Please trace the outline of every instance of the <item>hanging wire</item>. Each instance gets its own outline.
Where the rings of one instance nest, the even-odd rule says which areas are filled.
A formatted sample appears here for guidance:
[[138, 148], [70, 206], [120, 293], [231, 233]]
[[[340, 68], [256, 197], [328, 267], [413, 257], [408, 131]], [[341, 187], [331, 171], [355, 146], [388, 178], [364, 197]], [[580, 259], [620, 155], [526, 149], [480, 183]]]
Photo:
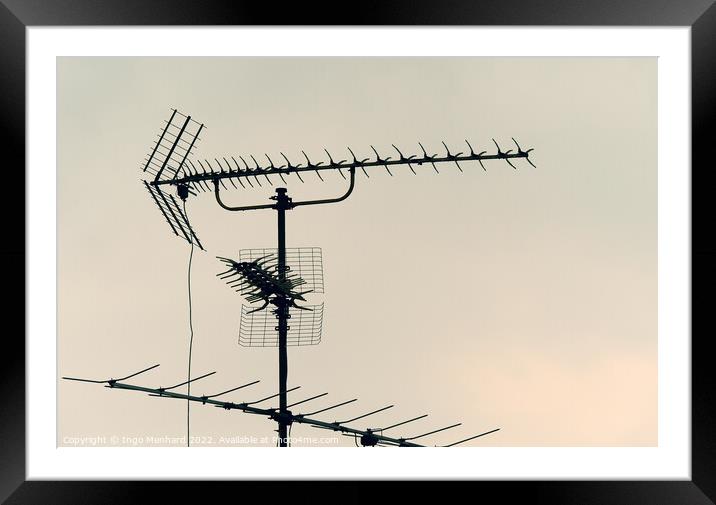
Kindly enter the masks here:
[[[193, 240], [190, 243], [190, 254], [188, 264], [187, 282], [188, 292], [189, 318], [190, 337], [189, 344], [188, 362], [187, 387], [187, 396], [190, 396], [191, 384], [191, 368], [192, 354], [194, 331], [193, 331], [192, 308], [191, 281], [191, 269], [193, 257], [194, 245]], [[187, 447], [190, 447], [190, 409], [191, 401], [187, 398]], [[186, 210], [186, 199], [183, 202], [184, 215], [188, 217]]]

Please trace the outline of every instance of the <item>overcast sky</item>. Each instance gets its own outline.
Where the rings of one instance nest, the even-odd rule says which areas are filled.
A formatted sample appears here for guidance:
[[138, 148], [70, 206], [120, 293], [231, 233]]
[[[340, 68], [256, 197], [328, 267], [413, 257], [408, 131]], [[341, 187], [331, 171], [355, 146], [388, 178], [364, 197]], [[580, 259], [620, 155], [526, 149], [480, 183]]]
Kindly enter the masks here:
[[[104, 378], [122, 376], [159, 362], [162, 367], [135, 379], [135, 383], [155, 387], [181, 382], [186, 375], [189, 336], [187, 289], [188, 243], [174, 236], [140, 182], [142, 161], [174, 106], [207, 126], [195, 151], [197, 158], [268, 153], [276, 162], [280, 150], [299, 163], [303, 149], [317, 162], [325, 146], [343, 160], [350, 145], [359, 157], [368, 157], [371, 143], [386, 157], [393, 142], [406, 154], [419, 154], [418, 141], [437, 154], [443, 139], [453, 151], [465, 150], [465, 138], [479, 151], [494, 152], [492, 137], [508, 150], [513, 136], [531, 153], [536, 169], [517, 159], [516, 171], [503, 162], [464, 164], [462, 174], [454, 166], [418, 167], [416, 177], [406, 167], [359, 176], [353, 195], [343, 203], [294, 209], [287, 215], [287, 245], [322, 247], [326, 294], [308, 301], [326, 302], [322, 343], [289, 350], [289, 386], [302, 385], [288, 403], [327, 391], [329, 395], [306, 405], [309, 411], [358, 396], [358, 402], [319, 416], [327, 421], [346, 419], [392, 403], [396, 407], [354, 424], [360, 428], [384, 426], [428, 412], [429, 417], [394, 431], [394, 436], [410, 436], [459, 421], [464, 425], [423, 440], [429, 445], [447, 443], [498, 427], [502, 430], [466, 445], [523, 446], [655, 445], [657, 441], [657, 156], [656, 58], [59, 58], [58, 63], [58, 375]], [[190, 220], [207, 252], [195, 250], [192, 270], [194, 341], [192, 370], [197, 374], [217, 370], [217, 374], [195, 384], [193, 393], [210, 394], [260, 378], [261, 384], [226, 396], [226, 401], [251, 401], [277, 390], [277, 349], [238, 346], [240, 297], [214, 276], [223, 269], [214, 256], [238, 257], [238, 249], [276, 246], [275, 211], [232, 213], [220, 209], [211, 194], [202, 194], [187, 203]], [[58, 381], [58, 445], [66, 445], [67, 437], [124, 437], [184, 437], [186, 403], [78, 383]], [[246, 435], [273, 437], [276, 424], [251, 415], [192, 405], [192, 434], [206, 444], [237, 445], [228, 438]], [[338, 196], [347, 185], [339, 175], [327, 173], [322, 184], [315, 175], [288, 181], [293, 199]], [[225, 193], [230, 205], [266, 203], [273, 189], [265, 187]], [[291, 431], [294, 437], [334, 436], [299, 424]], [[353, 445], [349, 437], [325, 445]]]

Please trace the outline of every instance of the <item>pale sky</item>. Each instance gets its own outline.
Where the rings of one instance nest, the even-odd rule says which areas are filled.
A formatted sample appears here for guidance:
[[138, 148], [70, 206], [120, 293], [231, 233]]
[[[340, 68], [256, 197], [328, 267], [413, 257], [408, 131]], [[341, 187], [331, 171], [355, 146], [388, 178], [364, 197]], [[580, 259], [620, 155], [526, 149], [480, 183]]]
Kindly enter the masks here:
[[[449, 443], [497, 427], [501, 431], [465, 444], [475, 446], [640, 446], [657, 444], [657, 121], [656, 58], [58, 58], [58, 374], [101, 379], [122, 376], [159, 362], [162, 366], [132, 382], [156, 388], [183, 381], [186, 375], [189, 334], [187, 290], [188, 243], [174, 236], [142, 185], [140, 165], [173, 106], [207, 126], [194, 153], [197, 159], [267, 153], [277, 162], [281, 150], [296, 164], [303, 149], [317, 162], [325, 146], [340, 160], [348, 157], [347, 146], [367, 158], [372, 143], [386, 157], [393, 142], [406, 154], [419, 154], [418, 141], [437, 154], [444, 139], [453, 152], [464, 150], [467, 138], [478, 151], [494, 152], [492, 137], [506, 150], [515, 136], [538, 168], [516, 159], [516, 171], [503, 162], [464, 164], [462, 175], [454, 166], [418, 167], [414, 177], [407, 167], [372, 171], [370, 180], [359, 174], [353, 196], [339, 204], [294, 209], [287, 214], [287, 247], [322, 247], [326, 294], [323, 334], [320, 345], [289, 349], [289, 385], [303, 388], [289, 395], [289, 403], [324, 392], [330, 395], [306, 405], [305, 412], [357, 397], [359, 402], [317, 416], [331, 423], [395, 403], [394, 408], [351, 425], [361, 428], [385, 426], [426, 413], [430, 416], [391, 433], [407, 437], [460, 421], [464, 425], [422, 440], [428, 445]], [[224, 212], [206, 192], [187, 202], [190, 219], [207, 252], [195, 250], [192, 273], [195, 375], [216, 370], [218, 374], [196, 383], [191, 392], [208, 395], [260, 378], [260, 385], [225, 396], [226, 401], [250, 401], [277, 392], [277, 349], [238, 346], [240, 297], [214, 276], [223, 269], [215, 256], [238, 257], [238, 249], [276, 246], [276, 212]], [[143, 444], [146, 437], [184, 437], [186, 402], [58, 380], [58, 445], [68, 445], [68, 437], [106, 437], [106, 445]], [[231, 437], [273, 437], [276, 424], [264, 418], [193, 404], [191, 433], [207, 445], [239, 445]], [[293, 200], [340, 195], [346, 184], [338, 174], [323, 173], [326, 184], [309, 174], [304, 185], [290, 177], [288, 188]], [[223, 197], [230, 205], [267, 203], [273, 189], [227, 191]], [[330, 437], [334, 434], [296, 424], [293, 437]], [[330, 445], [353, 445], [352, 438], [340, 437]]]

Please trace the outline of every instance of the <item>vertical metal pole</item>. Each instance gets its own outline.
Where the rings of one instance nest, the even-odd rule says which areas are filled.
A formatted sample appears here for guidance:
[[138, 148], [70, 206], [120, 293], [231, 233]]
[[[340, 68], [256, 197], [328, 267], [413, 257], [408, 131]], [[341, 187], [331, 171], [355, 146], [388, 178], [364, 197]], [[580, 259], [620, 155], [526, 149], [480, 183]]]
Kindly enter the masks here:
[[[287, 412], [287, 352], [288, 310], [288, 300], [284, 297], [278, 297], [277, 302], [278, 331], [279, 367], [279, 419], [278, 423], [279, 441], [279, 447], [287, 447], [287, 424], [285, 420]], [[276, 188], [276, 204], [278, 228], [278, 275], [280, 280], [285, 280], [286, 274], [285, 218], [285, 211], [290, 208], [290, 199], [286, 194], [286, 188]]]

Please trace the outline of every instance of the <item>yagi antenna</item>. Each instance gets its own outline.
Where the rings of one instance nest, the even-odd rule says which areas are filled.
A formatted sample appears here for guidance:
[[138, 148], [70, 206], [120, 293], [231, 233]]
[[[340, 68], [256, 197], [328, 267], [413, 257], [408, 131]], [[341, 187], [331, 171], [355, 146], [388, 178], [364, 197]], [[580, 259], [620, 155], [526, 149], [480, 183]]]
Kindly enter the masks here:
[[[238, 274], [233, 267], [217, 276], [245, 298], [251, 304], [263, 302], [257, 309], [242, 304], [241, 309], [239, 336], [239, 345], [249, 347], [277, 347], [279, 342], [276, 310], [265, 310], [272, 302], [271, 288], [279, 285], [277, 262], [278, 249], [274, 248], [260, 248], [239, 250], [238, 264], [256, 264], [264, 273], [252, 267], [245, 268], [246, 275]], [[286, 278], [288, 287], [299, 291], [301, 295], [324, 293], [322, 250], [317, 247], [300, 247], [298, 248], [286, 248]], [[287, 331], [287, 346], [317, 345], [321, 340], [323, 322], [324, 304], [302, 304], [289, 306], [290, 324]]]
[[[185, 212], [175, 199], [173, 195], [161, 187], [161, 183], [174, 183], [179, 178], [191, 173], [193, 166], [189, 158], [196, 143], [200, 140], [199, 136], [205, 126], [173, 108], [170, 118], [166, 121], [151, 150], [142, 166], [142, 172], [150, 176], [152, 180], [144, 180], [143, 183], [174, 234], [204, 250], [204, 248], [195, 233]], [[185, 202], [190, 195], [195, 196], [202, 184], [190, 186], [176, 183], [176, 192], [180, 199]]]
[[[358, 399], [352, 399], [304, 414], [296, 414], [287, 409], [258, 407], [257, 405], [298, 389], [301, 386], [295, 386], [284, 391], [266, 396], [253, 401], [235, 402], [215, 400], [214, 398], [258, 383], [258, 380], [212, 395], [198, 396], [175, 392], [170, 390], [185, 384], [181, 383], [167, 388], [162, 387], [156, 388], [124, 383], [119, 379], [97, 380], [69, 377], [63, 377], [63, 379], [92, 383], [106, 383], [105, 387], [146, 393], [150, 397], [187, 400], [228, 410], [235, 410], [240, 412], [268, 417], [276, 421], [286, 423], [289, 427], [293, 424], [306, 424], [312, 427], [337, 432], [360, 439], [360, 445], [365, 446], [387, 445], [401, 447], [422, 447], [413, 440], [460, 426], [460, 423], [430, 431], [416, 436], [398, 438], [386, 435], [382, 432], [428, 416], [427, 414], [380, 429], [358, 428], [347, 424], [390, 409], [395, 405], [383, 407], [351, 418], [345, 421], [328, 422], [312, 416], [353, 403]], [[292, 407], [327, 396], [328, 393], [321, 393], [293, 403], [286, 407]], [[452, 446], [498, 431], [498, 428], [445, 445]], [[133, 377], [158, 366], [154, 366], [127, 376], [121, 380]], [[215, 374], [212, 372], [190, 380], [194, 381]]]
[[[267, 160], [262, 165], [253, 154], [200, 160], [196, 158], [196, 165], [191, 158], [205, 125], [173, 108], [170, 117], [163, 125], [142, 165], [143, 172], [152, 178], [143, 182], [174, 234], [199, 247], [204, 248], [190, 224], [185, 211], [179, 206], [169, 188], [173, 188], [180, 199], [185, 202], [189, 196], [195, 196], [199, 193], [213, 191], [220, 206], [228, 210], [257, 210], [275, 207], [271, 204], [237, 207], [227, 206], [221, 199], [219, 190], [262, 188], [261, 179], [274, 186], [272, 178], [278, 176], [283, 184], [287, 182], [285, 176], [294, 175], [303, 183], [307, 182], [301, 174], [314, 173], [321, 182], [325, 180], [321, 173], [331, 171], [337, 172], [346, 180], [345, 172], [350, 173], [350, 187], [342, 197], [292, 204], [289, 209], [301, 205], [337, 202], [347, 198], [353, 190], [356, 170], [360, 169], [367, 179], [370, 171], [383, 168], [390, 177], [394, 175], [391, 169], [406, 165], [413, 175], [418, 175], [419, 166], [428, 165], [438, 174], [438, 164], [452, 164], [461, 172], [465, 172], [462, 163], [477, 161], [482, 169], [486, 171], [485, 161], [500, 160], [517, 169], [512, 161], [521, 158], [536, 168], [530, 157], [533, 148], [524, 150], [515, 138], [511, 138], [517, 149], [504, 151], [495, 139], [491, 139], [497, 152], [476, 151], [468, 140], [464, 141], [470, 152], [452, 151], [445, 141], [441, 141], [445, 154], [429, 154], [422, 142], [417, 142], [421, 153], [407, 155], [395, 144], [390, 144], [398, 157], [384, 156], [373, 145], [369, 146], [371, 153], [368, 157], [358, 157], [351, 147], [346, 148], [350, 156], [335, 158], [328, 149], [323, 148], [327, 159], [314, 163], [302, 149], [303, 162], [293, 162], [283, 150], [280, 155], [285, 163], [277, 165], [267, 153], [262, 156]], [[251, 158], [251, 165], [247, 162], [246, 158]]]
[[[469, 141], [464, 141], [470, 152], [453, 152], [445, 141], [441, 141], [445, 154], [429, 154], [421, 141], [417, 143], [422, 153], [406, 156], [398, 146], [390, 144], [399, 156], [395, 157], [382, 155], [373, 145], [369, 146], [372, 154], [368, 157], [359, 159], [352, 148], [348, 147], [349, 158], [336, 161], [331, 153], [325, 148], [326, 159], [314, 164], [306, 153], [301, 151], [305, 162], [294, 164], [282, 151], [281, 156], [287, 162], [277, 166], [268, 155], [263, 155], [269, 163], [260, 165], [254, 156], [250, 155], [256, 166], [250, 167], [244, 162], [243, 166], [236, 162], [231, 164], [227, 161], [222, 165], [216, 158], [213, 165], [207, 160], [203, 161], [210, 169], [199, 171], [189, 167], [182, 176], [169, 180], [158, 180], [153, 183], [158, 186], [177, 186], [186, 185], [197, 193], [211, 191], [207, 184], [225, 189], [230, 189], [224, 182], [231, 181], [240, 181], [240, 186], [232, 185], [236, 189], [250, 189], [262, 186], [242, 183], [253, 178], [258, 181], [257, 174], [261, 174], [272, 185], [271, 177], [295, 174], [302, 183], [306, 182], [300, 174], [314, 173], [320, 182], [325, 182], [321, 172], [336, 171], [345, 179], [345, 172], [353, 172], [359, 168], [366, 177], [370, 178], [369, 172], [377, 168], [382, 169], [390, 176], [395, 175], [390, 168], [407, 166], [413, 175], [418, 175], [416, 168], [424, 165], [432, 167], [439, 175], [438, 164], [451, 164], [460, 172], [465, 172], [462, 163], [477, 161], [482, 169], [486, 170], [485, 161], [494, 160], [501, 160], [516, 169], [512, 161], [523, 157], [531, 166], [536, 167], [529, 157], [533, 149], [523, 150], [515, 139], [511, 139], [517, 147], [517, 151], [509, 150], [503, 152], [496, 140], [492, 139], [497, 152], [490, 153], [483, 151], [476, 152]], [[286, 179], [282, 177], [282, 182], [286, 183]]]
[[[266, 162], [259, 162], [254, 154], [196, 159], [193, 152], [206, 126], [173, 108], [170, 117], [163, 125], [142, 165], [143, 184], [173, 233], [190, 243], [204, 249], [187, 216], [186, 203], [190, 196], [212, 191], [218, 206], [229, 211], [275, 210], [277, 214], [277, 247], [272, 249], [243, 249], [237, 257], [217, 256], [226, 269], [217, 276], [245, 299], [250, 307], [242, 305], [239, 342], [242, 346], [278, 347], [278, 392], [257, 400], [240, 403], [219, 401], [215, 398], [258, 383], [254, 381], [213, 395], [200, 396], [178, 393], [174, 389], [210, 376], [213, 372], [168, 387], [152, 388], [127, 384], [122, 381], [153, 369], [157, 365], [119, 379], [95, 380], [64, 377], [69, 380], [105, 384], [105, 387], [143, 392], [155, 397], [182, 399], [269, 417], [278, 424], [279, 446], [288, 446], [288, 428], [295, 422], [352, 436], [364, 446], [419, 446], [414, 440], [458, 427], [459, 423], [408, 437], [389, 437], [382, 433], [425, 418], [427, 414], [376, 429], [359, 429], [346, 425], [391, 409], [391, 405], [341, 421], [325, 422], [313, 416], [354, 403], [353, 399], [301, 414], [294, 414], [288, 409], [327, 396], [326, 392], [289, 404], [286, 395], [301, 386], [288, 387], [288, 345], [312, 345], [320, 342], [323, 319], [323, 304], [308, 304], [308, 297], [323, 292], [322, 256], [319, 248], [287, 248], [285, 237], [285, 212], [303, 206], [337, 203], [348, 198], [354, 191], [358, 169], [368, 178], [373, 173], [384, 170], [391, 178], [405, 165], [414, 176], [433, 171], [439, 174], [438, 166], [454, 167], [460, 174], [476, 166], [487, 172], [486, 161], [501, 160], [516, 171], [516, 160], [523, 159], [535, 168], [530, 156], [532, 148], [526, 150], [512, 137], [516, 149], [504, 150], [493, 138], [494, 150], [478, 150], [465, 138], [466, 149], [451, 149], [445, 141], [441, 141], [444, 153], [430, 154], [422, 142], [416, 142], [420, 150], [416, 155], [392, 143], [391, 155], [382, 154], [371, 144], [368, 157], [359, 157], [351, 147], [347, 147], [348, 156], [336, 156], [324, 147], [325, 158], [313, 161], [302, 149], [300, 162], [291, 159], [292, 155], [281, 152], [278, 164], [268, 154], [258, 157]], [[230, 206], [222, 200], [220, 191], [263, 188], [262, 180], [272, 186], [279, 180], [286, 185], [288, 176], [294, 176], [304, 185], [313, 174], [321, 183], [328, 172], [336, 172], [349, 183], [345, 192], [334, 197], [294, 202], [284, 187], [276, 187], [270, 203], [254, 205]], [[255, 405], [274, 398], [280, 399], [278, 408], [260, 408]], [[496, 432], [498, 428], [447, 445], [453, 446]]]

